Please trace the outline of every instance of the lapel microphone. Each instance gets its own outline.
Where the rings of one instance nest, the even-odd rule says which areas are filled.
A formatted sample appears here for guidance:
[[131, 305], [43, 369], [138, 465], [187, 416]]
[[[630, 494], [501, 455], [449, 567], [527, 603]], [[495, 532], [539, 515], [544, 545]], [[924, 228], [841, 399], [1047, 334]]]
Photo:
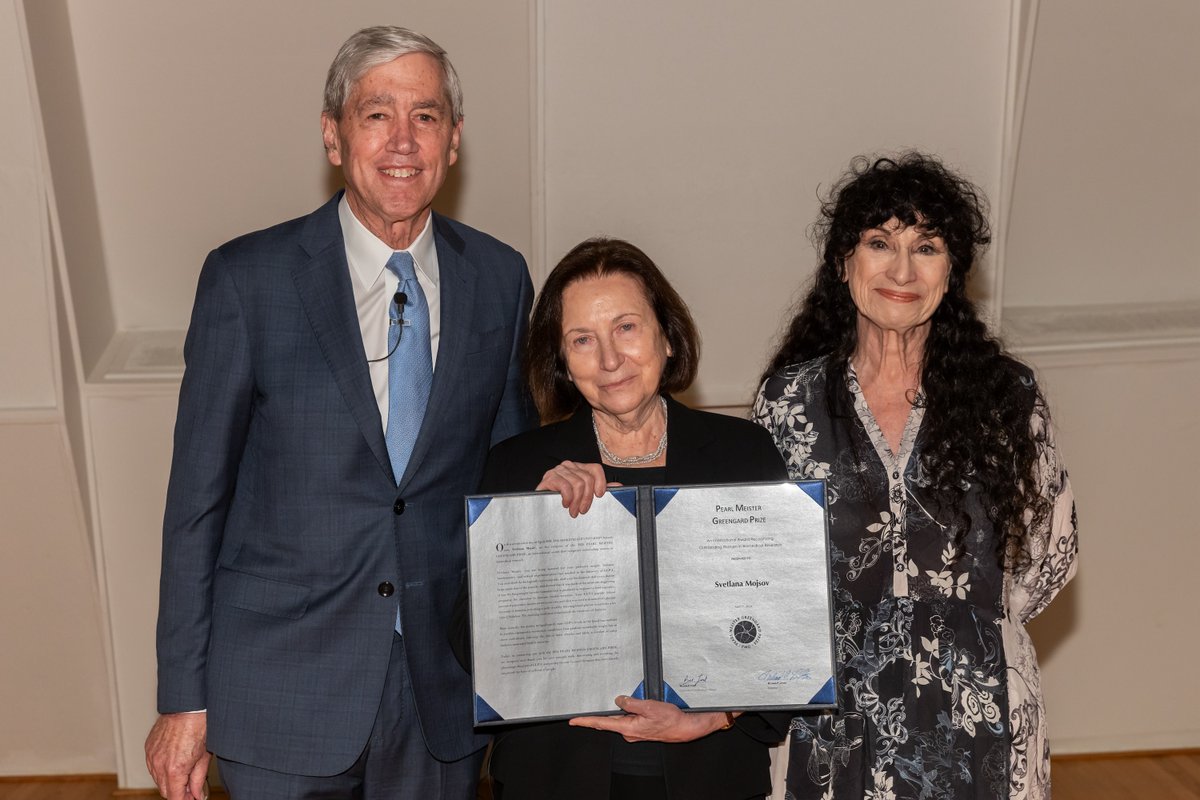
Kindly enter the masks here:
[[[404, 320], [403, 311], [408, 299], [406, 293], [398, 290], [393, 297], [397, 310], [397, 317], [394, 319], [389, 318], [389, 327], [395, 325], [401, 326], [401, 336], [402, 334], [403, 326], [410, 324]], [[396, 342], [384, 356], [374, 359], [367, 359], [367, 363], [375, 363], [387, 360], [399, 345], [400, 337], [398, 336]]]

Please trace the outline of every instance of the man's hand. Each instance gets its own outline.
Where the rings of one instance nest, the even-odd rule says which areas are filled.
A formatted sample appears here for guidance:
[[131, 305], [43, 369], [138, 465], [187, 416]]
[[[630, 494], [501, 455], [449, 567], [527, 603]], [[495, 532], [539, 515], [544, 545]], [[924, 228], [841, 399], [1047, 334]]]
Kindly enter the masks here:
[[583, 727], [619, 733], [629, 742], [647, 741], [684, 742], [696, 740], [724, 727], [727, 719], [722, 712], [684, 712], [672, 704], [653, 700], [642, 700], [622, 695], [616, 698], [615, 704], [627, 713], [621, 716], [597, 716], [572, 718], [569, 722], [570, 726]]
[[572, 518], [588, 511], [594, 499], [603, 496], [606, 486], [603, 466], [598, 463], [580, 463], [569, 461], [565, 461], [546, 472], [535, 490], [539, 491], [546, 490], [556, 491], [561, 494], [563, 507], [567, 508]]
[[208, 792], [206, 781], [211, 756], [206, 749], [206, 736], [207, 720], [205, 712], [161, 714], [149, 733], [145, 745], [147, 767], [162, 797], [172, 800], [207, 800]]

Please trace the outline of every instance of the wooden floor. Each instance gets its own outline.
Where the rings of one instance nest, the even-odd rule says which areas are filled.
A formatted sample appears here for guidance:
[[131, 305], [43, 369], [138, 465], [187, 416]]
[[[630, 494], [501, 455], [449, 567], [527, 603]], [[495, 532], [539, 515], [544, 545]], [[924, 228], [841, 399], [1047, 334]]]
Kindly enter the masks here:
[[1186, 800], [1200, 797], [1200, 750], [1150, 756], [1085, 756], [1053, 758], [1051, 773], [1055, 800], [1113, 800], [1128, 798], [1132, 800]]
[[[1052, 767], [1054, 800], [1200, 800], [1200, 751], [1147, 756], [1095, 756], [1054, 758]], [[77, 779], [47, 779], [23, 782], [0, 777], [0, 800], [109, 800], [114, 797], [116, 782], [112, 777], [94, 776]], [[157, 795], [146, 793], [121, 792], [117, 797], [148, 797]], [[224, 798], [224, 794], [214, 794], [214, 798]]]

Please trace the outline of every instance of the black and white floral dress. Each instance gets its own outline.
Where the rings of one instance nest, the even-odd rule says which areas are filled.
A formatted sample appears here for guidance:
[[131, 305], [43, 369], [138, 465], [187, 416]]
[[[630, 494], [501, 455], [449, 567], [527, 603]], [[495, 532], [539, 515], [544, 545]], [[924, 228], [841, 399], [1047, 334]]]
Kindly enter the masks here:
[[1032, 429], [1039, 449], [1038, 480], [1053, 509], [1045, 524], [1030, 533], [1030, 566], [1016, 576], [999, 568], [996, 557], [996, 531], [985, 515], [978, 486], [966, 491], [964, 503], [973, 525], [956, 553], [953, 532], [927, 513], [920, 465], [922, 408], [919, 402], [909, 416], [898, 453], [893, 453], [866, 404], [852, 367], [846, 378], [855, 413], [833, 419], [828, 406], [824, 358], [784, 369], [762, 384], [752, 417], [772, 433], [793, 479], [826, 478], [828, 485], [835, 624], [841, 712], [798, 717], [792, 721], [786, 798], [800, 800], [941, 800], [969, 798], [1049, 799], [1049, 754], [1037, 662], [1025, 624], [1043, 610], [1075, 571], [1077, 540], [1074, 501], [1065, 469], [1058, 458], [1048, 412], [1028, 377]]

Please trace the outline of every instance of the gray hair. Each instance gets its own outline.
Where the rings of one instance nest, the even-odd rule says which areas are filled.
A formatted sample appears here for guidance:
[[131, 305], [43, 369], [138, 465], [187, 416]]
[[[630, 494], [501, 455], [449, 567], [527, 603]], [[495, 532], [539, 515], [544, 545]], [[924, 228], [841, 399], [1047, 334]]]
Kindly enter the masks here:
[[463, 98], [458, 76], [444, 49], [427, 37], [405, 28], [396, 26], [375, 26], [360, 30], [351, 36], [341, 47], [329, 69], [325, 86], [323, 112], [336, 120], [341, 119], [345, 104], [358, 80], [371, 69], [407, 54], [422, 53], [432, 56], [439, 64], [443, 78], [443, 91], [450, 106], [452, 124], [456, 124], [463, 118]]

